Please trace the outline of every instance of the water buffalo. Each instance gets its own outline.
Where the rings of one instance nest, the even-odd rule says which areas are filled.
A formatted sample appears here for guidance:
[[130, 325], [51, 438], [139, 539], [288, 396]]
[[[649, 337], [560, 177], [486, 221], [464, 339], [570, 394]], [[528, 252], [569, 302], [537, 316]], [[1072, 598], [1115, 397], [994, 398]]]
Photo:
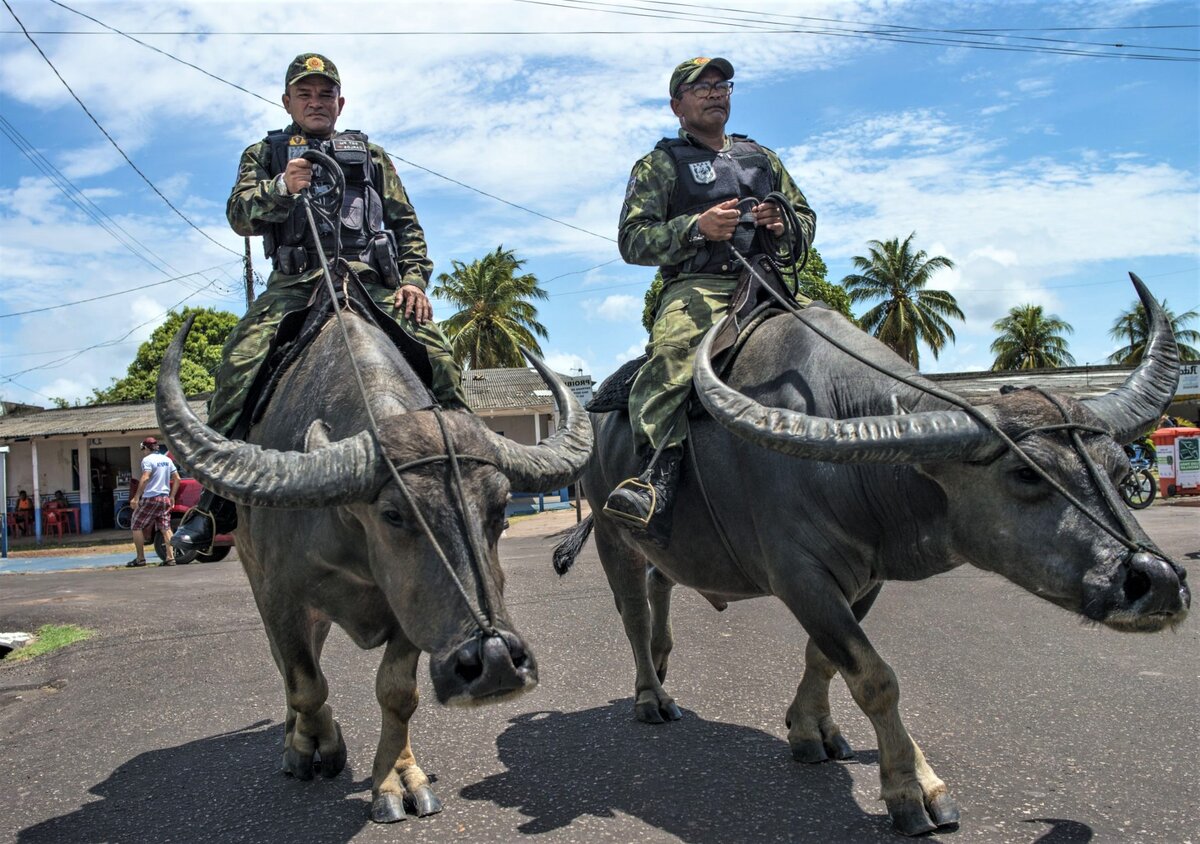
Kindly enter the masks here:
[[[497, 552], [510, 485], [525, 491], [560, 488], [573, 480], [591, 452], [591, 431], [581, 406], [549, 368], [532, 354], [529, 358], [552, 390], [565, 420], [559, 432], [535, 447], [523, 446], [490, 431], [480, 418], [466, 412], [433, 410], [428, 392], [392, 341], [373, 323], [348, 310], [343, 314], [348, 344], [363, 379], [361, 392], [339, 327], [331, 317], [281, 378], [269, 405], [245, 442], [228, 440], [203, 425], [186, 404], [177, 379], [181, 350], [192, 320], [183, 325], [164, 359], [158, 384], [159, 423], [177, 458], [207, 487], [238, 504], [237, 546], [285, 686], [286, 711], [283, 771], [302, 779], [312, 779], [316, 760], [322, 776], [334, 777], [346, 763], [346, 746], [327, 700], [328, 687], [318, 661], [331, 624], [337, 622], [362, 649], [386, 646], [375, 683], [383, 724], [373, 767], [372, 819], [382, 823], [405, 819], [404, 793], [419, 816], [441, 808], [410, 748], [408, 723], [417, 706], [416, 670], [421, 652], [428, 652], [435, 693], [440, 703], [465, 704], [495, 701], [524, 692], [537, 684], [536, 661], [508, 618], [503, 598], [504, 579]], [[378, 441], [369, 429], [369, 413], [377, 423]]]
[[1176, 345], [1161, 308], [1135, 276], [1134, 283], [1152, 319], [1152, 337], [1144, 361], [1117, 391], [1082, 402], [1027, 388], [974, 407], [937, 389], [891, 351], [831, 310], [818, 307], [770, 318], [748, 339], [721, 382], [707, 359], [716, 328], [699, 350], [694, 381], [707, 414], [690, 420], [692, 459], [685, 459], [675, 510], [673, 538], [666, 550], [639, 541], [601, 510], [612, 486], [638, 470], [627, 417], [619, 411], [592, 415], [597, 448], [582, 480], [594, 514], [556, 550], [556, 569], [564, 573], [594, 523], [598, 550], [635, 657], [635, 716], [651, 724], [680, 718], [680, 710], [663, 686], [673, 640], [668, 615], [671, 588], [678, 583], [697, 589], [719, 608], [729, 601], [774, 594], [784, 602], [808, 634], [805, 671], [785, 716], [793, 758], [809, 763], [852, 754], [830, 714], [829, 682], [839, 671], [877, 733], [883, 797], [897, 831], [914, 835], [958, 824], [959, 808], [900, 721], [898, 680], [859, 626], [887, 580], [919, 580], [967, 563], [998, 574], [1085, 619], [1124, 631], [1158, 631], [1181, 623], [1191, 606], [1184, 570], [1157, 550], [1119, 502], [1115, 485], [1128, 467], [1120, 445], [1153, 426], [1171, 400], [1178, 377]]

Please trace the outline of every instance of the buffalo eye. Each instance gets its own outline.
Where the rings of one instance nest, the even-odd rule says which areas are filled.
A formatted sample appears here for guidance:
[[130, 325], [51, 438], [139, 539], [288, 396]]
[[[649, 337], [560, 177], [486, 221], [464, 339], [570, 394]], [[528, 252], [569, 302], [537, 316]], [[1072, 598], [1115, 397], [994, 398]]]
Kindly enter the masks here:
[[1033, 468], [1026, 466], [1017, 469], [1014, 474], [1018, 481], [1023, 484], [1036, 484], [1041, 481], [1041, 477]]
[[402, 526], [404, 523], [403, 515], [397, 510], [385, 510], [382, 515], [385, 521], [394, 526]]

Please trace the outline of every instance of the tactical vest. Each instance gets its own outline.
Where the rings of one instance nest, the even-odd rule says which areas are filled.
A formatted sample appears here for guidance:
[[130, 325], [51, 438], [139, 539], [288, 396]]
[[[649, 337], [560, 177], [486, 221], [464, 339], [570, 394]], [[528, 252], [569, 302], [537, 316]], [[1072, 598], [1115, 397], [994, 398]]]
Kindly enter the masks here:
[[[769, 158], [762, 147], [745, 135], [732, 135], [729, 149], [717, 152], [705, 146], [692, 144], [681, 138], [664, 138], [655, 147], [672, 157], [676, 170], [676, 180], [667, 212], [668, 219], [685, 214], [698, 213], [728, 199], [752, 197], [762, 199], [775, 189]], [[735, 274], [740, 271], [740, 266], [734, 258], [727, 242], [705, 241], [693, 257], [679, 264], [661, 266], [664, 280], [670, 280], [680, 273]], [[749, 257], [753, 246], [755, 226], [739, 225], [732, 242], [741, 253]]]
[[[383, 231], [382, 177], [371, 161], [367, 135], [356, 130], [337, 132], [331, 139], [315, 139], [281, 130], [269, 132], [265, 140], [270, 146], [270, 173], [272, 177], [284, 172], [289, 160], [299, 157], [312, 147], [335, 159], [342, 168], [345, 178], [345, 189], [340, 210], [340, 255], [357, 261], [375, 235]], [[307, 217], [302, 206], [297, 203], [284, 223], [272, 224], [264, 242], [264, 249], [268, 258], [274, 258], [280, 247], [304, 246], [310, 250], [316, 250], [311, 241]], [[337, 239], [332, 224], [315, 215], [322, 248], [332, 259]], [[314, 164], [313, 192], [318, 194], [330, 187], [320, 184], [320, 164]]]

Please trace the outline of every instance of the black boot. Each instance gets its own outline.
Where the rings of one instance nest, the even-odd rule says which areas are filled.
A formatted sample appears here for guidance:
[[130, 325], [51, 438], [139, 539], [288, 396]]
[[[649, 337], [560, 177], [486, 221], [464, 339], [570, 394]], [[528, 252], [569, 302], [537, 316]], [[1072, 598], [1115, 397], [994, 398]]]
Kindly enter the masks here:
[[605, 502], [604, 510], [616, 518], [618, 523], [633, 530], [659, 547], [666, 548], [669, 544], [676, 484], [683, 452], [682, 446], [665, 449], [647, 475], [645, 471], [638, 477], [625, 480], [612, 491]]
[[228, 533], [237, 527], [236, 505], [232, 502], [222, 498], [205, 489], [196, 505], [185, 516], [184, 520], [172, 536], [171, 544], [179, 553], [210, 553], [213, 540], [217, 534]]

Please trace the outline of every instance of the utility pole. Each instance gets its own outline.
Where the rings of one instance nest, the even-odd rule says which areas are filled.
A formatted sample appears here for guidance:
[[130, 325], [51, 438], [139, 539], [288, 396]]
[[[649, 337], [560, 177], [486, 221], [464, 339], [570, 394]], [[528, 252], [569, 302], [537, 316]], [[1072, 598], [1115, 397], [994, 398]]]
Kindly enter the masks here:
[[247, 236], [244, 240], [244, 259], [245, 289], [247, 306], [252, 305], [254, 298], [254, 294], [253, 285], [254, 279], [249, 238]]

